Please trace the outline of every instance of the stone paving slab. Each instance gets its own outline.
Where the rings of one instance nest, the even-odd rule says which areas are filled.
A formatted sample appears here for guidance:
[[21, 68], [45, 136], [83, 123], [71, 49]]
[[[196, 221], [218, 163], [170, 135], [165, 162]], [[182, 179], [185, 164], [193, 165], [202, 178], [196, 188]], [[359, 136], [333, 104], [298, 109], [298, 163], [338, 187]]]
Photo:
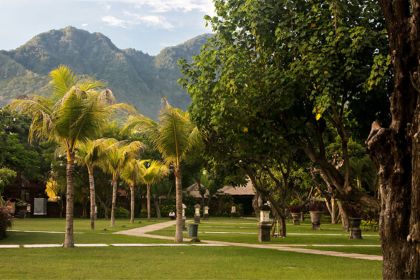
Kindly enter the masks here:
[[19, 245], [0, 245], [0, 249], [11, 248], [18, 248], [21, 246]]
[[25, 248], [52, 248], [63, 247], [63, 244], [26, 244], [22, 246]]
[[110, 245], [106, 244], [75, 244], [75, 247], [107, 247]]

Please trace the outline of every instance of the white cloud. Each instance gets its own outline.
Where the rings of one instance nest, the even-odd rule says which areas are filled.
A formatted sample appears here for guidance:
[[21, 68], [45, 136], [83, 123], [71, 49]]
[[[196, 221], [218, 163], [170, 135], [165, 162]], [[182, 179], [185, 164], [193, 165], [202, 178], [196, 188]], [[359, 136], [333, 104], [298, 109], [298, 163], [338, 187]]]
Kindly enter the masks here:
[[130, 22], [134, 25], [139, 25], [143, 24], [147, 26], [150, 26], [165, 29], [171, 29], [175, 27], [163, 16], [152, 15], [148, 15], [144, 16], [137, 14], [125, 11], [124, 14], [130, 17], [131, 21]]
[[112, 5], [106, 4], [105, 3], [104, 8], [106, 11], [110, 11], [112, 7], [110, 6]]
[[105, 16], [101, 18], [102, 20], [102, 21], [111, 26], [126, 28], [128, 27], [129, 23], [128, 21], [114, 17], [115, 16]]
[[211, 0], [125, 0], [131, 2], [135, 4], [139, 7], [146, 6], [151, 8], [155, 12], [163, 13], [171, 11], [178, 11], [189, 12], [195, 10], [201, 11], [202, 12], [209, 13], [213, 12], [213, 4]]
[[88, 26], [88, 23], [82, 23], [81, 26], [84, 27]]
[[108, 15], [101, 18], [103, 22], [104, 22], [108, 25], [116, 27], [127, 28], [138, 25], [144, 25], [150, 27], [154, 27], [169, 30], [175, 28], [166, 18], [162, 16], [152, 15], [147, 15], [143, 16], [138, 14], [132, 13], [125, 11], [124, 15], [129, 18], [126, 19], [118, 18], [117, 17]]
[[[122, 3], [135, 4], [135, 6], [139, 8], [146, 7], [150, 8], [154, 13], [164, 13], [172, 11], [180, 11], [185, 12], [198, 11], [203, 12], [207, 14], [214, 15], [214, 5], [212, 0], [110, 0], [106, 2], [113, 3]], [[87, 1], [100, 2], [104, 0], [84, 0]], [[110, 4], [106, 4], [109, 8], [110, 8]]]

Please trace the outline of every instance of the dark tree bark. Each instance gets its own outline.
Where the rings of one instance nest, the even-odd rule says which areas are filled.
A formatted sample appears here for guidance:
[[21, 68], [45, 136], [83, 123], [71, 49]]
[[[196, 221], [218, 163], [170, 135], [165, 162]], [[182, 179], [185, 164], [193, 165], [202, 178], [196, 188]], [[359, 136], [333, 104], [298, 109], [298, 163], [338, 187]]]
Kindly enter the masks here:
[[256, 193], [253, 198], [252, 202], [252, 206], [254, 210], [254, 213], [257, 219], [259, 219], [260, 208], [259, 207], [258, 202], [260, 195], [258, 191], [256, 191]]
[[381, 213], [380, 217], [382, 246], [384, 259], [383, 272], [384, 279], [420, 279], [420, 119], [420, 100], [418, 96], [420, 85], [419, 75], [420, 47], [420, 2], [416, 0], [379, 0], [384, 15], [389, 38], [390, 54], [394, 72], [394, 89], [390, 100], [392, 120], [390, 128], [381, 128], [375, 121], [372, 126], [372, 130], [367, 141], [370, 152], [379, 169], [379, 182], [381, 202]]
[[158, 195], [154, 194], [153, 197], [154, 204], [157, 218], [161, 218], [161, 213], [159, 203], [159, 199]]
[[101, 199], [99, 195], [97, 195], [96, 198], [97, 199], [99, 203], [102, 207], [104, 211], [104, 218], [107, 219], [109, 218], [108, 214], [109, 212], [109, 208], [106, 202], [105, 202]]

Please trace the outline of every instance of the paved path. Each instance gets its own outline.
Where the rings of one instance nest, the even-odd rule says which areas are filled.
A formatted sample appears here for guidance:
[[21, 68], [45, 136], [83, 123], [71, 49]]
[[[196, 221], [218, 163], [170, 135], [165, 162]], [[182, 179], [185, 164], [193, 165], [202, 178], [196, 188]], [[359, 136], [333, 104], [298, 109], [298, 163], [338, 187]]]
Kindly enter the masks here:
[[[211, 246], [216, 247], [228, 246], [229, 245], [218, 244], [196, 243], [190, 243], [192, 244], [184, 243], [127, 243], [103, 244], [87, 244], [83, 243], [81, 244], [75, 244], [75, 247], [133, 247], [165, 247], [196, 246], [207, 247]], [[0, 245], [0, 249], [6, 249], [27, 248], [62, 248], [64, 244], [24, 244], [20, 245], [16, 244], [17, 245]]]
[[[382, 256], [364, 254], [352, 253], [347, 253], [341, 252], [320, 250], [304, 248], [300, 248], [295, 245], [291, 246], [280, 245], [272, 244], [254, 244], [244, 243], [230, 242], [207, 240], [200, 240], [205, 243], [211, 246], [214, 245], [227, 246], [244, 247], [251, 248], [268, 249], [272, 249], [282, 251], [301, 253], [320, 255], [332, 256], [339, 257], [345, 257], [355, 259], [382, 261]], [[143, 237], [163, 239], [168, 240], [173, 240], [173, 237], [163, 236], [151, 234], [147, 234], [150, 232], [159, 230], [175, 225], [176, 221], [167, 221], [169, 222], [160, 223], [138, 228], [122, 231], [116, 232], [113, 234], [122, 234], [134, 236], [139, 236]], [[336, 246], [333, 244], [329, 246]]]
[[176, 224], [176, 221], [171, 220], [171, 221], [160, 223], [150, 225], [142, 227], [126, 230], [112, 233], [115, 234], [120, 234], [132, 236], [138, 236], [150, 238], [169, 240], [174, 240], [174, 237], [146, 234], [149, 232], [157, 231], [165, 228], [170, 227]]
[[269, 249], [275, 249], [273, 250], [292, 252], [301, 253], [332, 256], [339, 257], [344, 257], [356, 259], [381, 261], [383, 260], [382, 256], [374, 255], [363, 254], [353, 253], [348, 253], [332, 251], [320, 250], [303, 248], [280, 245], [272, 244], [254, 244], [246, 243], [226, 242], [220, 241], [200, 240], [203, 242], [207, 242], [211, 244], [216, 244], [228, 246], [232, 246], [252, 248]]

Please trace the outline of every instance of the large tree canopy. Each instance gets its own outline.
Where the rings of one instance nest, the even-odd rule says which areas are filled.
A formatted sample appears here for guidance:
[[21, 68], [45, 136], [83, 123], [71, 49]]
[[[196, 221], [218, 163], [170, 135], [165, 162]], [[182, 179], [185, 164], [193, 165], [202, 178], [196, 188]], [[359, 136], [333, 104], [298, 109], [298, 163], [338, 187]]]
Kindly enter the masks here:
[[[386, 121], [386, 114], [382, 114], [385, 102], [375, 102], [382, 99], [389, 82], [386, 37], [382, 18], [379, 13], [376, 2], [369, 1], [215, 1], [217, 15], [208, 19], [216, 34], [191, 64], [182, 63], [185, 77], [181, 81], [192, 97], [191, 116], [207, 138], [207, 149], [216, 161], [229, 165], [240, 166], [249, 163], [267, 164], [268, 160], [282, 162], [288, 153], [300, 150], [323, 173], [323, 177], [340, 199], [379, 209], [377, 200], [354, 184], [349, 145], [351, 141], [361, 141], [361, 136], [368, 133], [366, 124], [361, 131], [358, 124], [377, 118]], [[328, 157], [328, 145], [338, 143], [339, 162]], [[360, 104], [363, 99], [372, 104], [370, 113], [361, 115]]]

